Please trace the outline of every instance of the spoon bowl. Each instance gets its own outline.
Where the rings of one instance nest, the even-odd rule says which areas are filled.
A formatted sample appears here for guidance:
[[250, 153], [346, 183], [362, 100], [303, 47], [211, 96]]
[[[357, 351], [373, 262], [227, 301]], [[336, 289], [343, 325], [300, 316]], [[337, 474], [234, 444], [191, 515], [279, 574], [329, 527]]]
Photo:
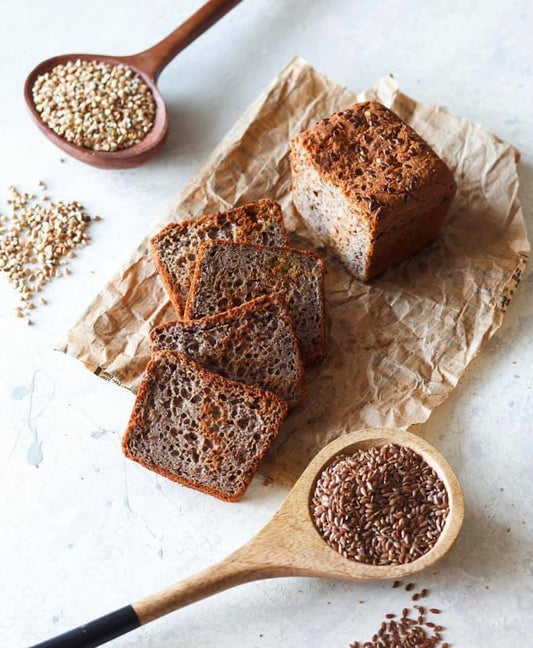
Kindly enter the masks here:
[[[457, 538], [464, 518], [464, 500], [461, 487], [449, 464], [433, 446], [419, 437], [400, 430], [370, 429], [345, 435], [332, 442], [316, 455], [294, 486], [278, 511], [264, 528], [245, 545], [219, 563], [186, 580], [65, 634], [33, 648], [66, 648], [70, 646], [96, 646], [180, 608], [229, 588], [248, 582], [277, 577], [300, 576], [317, 577], [359, 581], [374, 581], [406, 578], [433, 565], [445, 555]], [[445, 525], [437, 541], [427, 553], [409, 563], [398, 565], [375, 566], [354, 561], [346, 558], [329, 546], [316, 529], [311, 512], [311, 502], [317, 481], [324, 469], [339, 455], [381, 446], [392, 443], [409, 448], [420, 455], [444, 483], [448, 497], [449, 511]], [[73, 643], [64, 643], [71, 638]]]
[[[406, 578], [435, 564], [450, 549], [458, 535], [464, 516], [464, 500], [461, 487], [451, 468], [442, 455], [430, 444], [418, 436], [399, 430], [370, 429], [345, 435], [332, 442], [315, 456], [290, 492], [280, 509], [262, 531], [242, 549], [254, 548], [254, 553], [268, 548], [269, 564], [278, 561], [278, 567], [285, 572], [279, 575], [308, 576], [368, 581], [399, 579]], [[437, 474], [444, 484], [448, 495], [449, 509], [446, 523], [437, 541], [427, 553], [408, 563], [397, 565], [376, 566], [347, 559], [326, 543], [315, 526], [311, 511], [311, 503], [317, 482], [324, 469], [339, 456], [386, 445], [392, 443], [409, 448], [421, 456], [424, 460]]]
[[[242, 0], [210, 0], [167, 37], [149, 49], [131, 56], [112, 56], [97, 54], [69, 54], [53, 57], [42, 62], [32, 70], [25, 81], [24, 90], [24, 97], [32, 118], [40, 130], [57, 146], [67, 154], [81, 161], [96, 167], [108, 169], [126, 169], [142, 165], [158, 153], [162, 147], [168, 131], [168, 112], [164, 99], [157, 86], [157, 80], [164, 67], [179, 53], [240, 2]], [[152, 93], [156, 106], [155, 120], [151, 129], [142, 140], [129, 147], [112, 152], [92, 150], [72, 143], [59, 135], [44, 123], [34, 104], [32, 91], [35, 81], [39, 76], [49, 72], [58, 65], [78, 60], [95, 61], [116, 65], [121, 64], [129, 67], [142, 78]]]
[[[145, 72], [138, 64], [143, 62], [138, 56], [120, 57], [85, 54], [67, 54], [54, 57], [41, 62], [27, 77], [24, 87], [24, 96], [32, 118], [40, 130], [57, 146], [67, 154], [95, 167], [110, 169], [126, 169], [142, 165], [159, 152], [165, 140], [168, 130], [168, 111], [164, 100], [158, 88], [156, 79]], [[49, 72], [57, 66], [78, 60], [103, 62], [114, 65], [122, 64], [129, 67], [142, 78], [152, 93], [156, 107], [154, 123], [151, 129], [142, 140], [129, 147], [112, 152], [92, 150], [75, 144], [67, 140], [53, 131], [42, 119], [34, 104], [32, 90], [36, 80], [40, 76]]]

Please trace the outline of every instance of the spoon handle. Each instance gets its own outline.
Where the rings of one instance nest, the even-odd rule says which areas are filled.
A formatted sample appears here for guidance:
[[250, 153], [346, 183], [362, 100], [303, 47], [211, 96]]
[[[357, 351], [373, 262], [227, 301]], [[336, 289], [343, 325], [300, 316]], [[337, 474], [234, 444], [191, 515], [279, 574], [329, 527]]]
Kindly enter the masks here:
[[133, 64], [150, 77], [156, 80], [163, 69], [176, 55], [190, 44], [239, 3], [242, 0], [209, 0], [183, 23], [164, 39], [149, 49], [127, 58]]
[[206, 569], [191, 577], [153, 594], [133, 604], [122, 608], [60, 635], [33, 646], [32, 648], [94, 648], [114, 639], [171, 612], [222, 591], [244, 583], [277, 575], [252, 562], [238, 560], [243, 548], [219, 563]]
[[50, 639], [35, 645], [31, 648], [94, 648], [114, 639], [140, 626], [140, 621], [133, 607], [129, 605]]

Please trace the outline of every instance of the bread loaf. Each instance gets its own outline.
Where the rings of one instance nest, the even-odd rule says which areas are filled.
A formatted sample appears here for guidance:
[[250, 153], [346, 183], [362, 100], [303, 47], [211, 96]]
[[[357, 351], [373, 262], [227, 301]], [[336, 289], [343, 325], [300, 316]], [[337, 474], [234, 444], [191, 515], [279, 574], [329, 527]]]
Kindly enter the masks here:
[[375, 101], [354, 105], [325, 119], [292, 139], [290, 156], [293, 201], [302, 218], [356, 278], [367, 281], [383, 272], [391, 265], [408, 257], [435, 238], [447, 214], [456, 191], [456, 185], [451, 171], [423, 139], [391, 111]]

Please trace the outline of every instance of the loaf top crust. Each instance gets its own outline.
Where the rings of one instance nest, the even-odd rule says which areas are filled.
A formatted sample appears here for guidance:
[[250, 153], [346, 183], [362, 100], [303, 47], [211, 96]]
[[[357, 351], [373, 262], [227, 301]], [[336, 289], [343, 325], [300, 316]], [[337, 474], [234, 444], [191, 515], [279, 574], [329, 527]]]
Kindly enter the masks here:
[[456, 185], [452, 173], [445, 163], [421, 137], [394, 113], [378, 102], [356, 103], [345, 110], [335, 113], [297, 136], [291, 142], [292, 151], [304, 152], [307, 161], [313, 165], [326, 181], [332, 184], [341, 191], [354, 208], [366, 218], [371, 231], [378, 228], [380, 221], [395, 213], [400, 208], [403, 212], [410, 203], [418, 209], [451, 200], [456, 193]]

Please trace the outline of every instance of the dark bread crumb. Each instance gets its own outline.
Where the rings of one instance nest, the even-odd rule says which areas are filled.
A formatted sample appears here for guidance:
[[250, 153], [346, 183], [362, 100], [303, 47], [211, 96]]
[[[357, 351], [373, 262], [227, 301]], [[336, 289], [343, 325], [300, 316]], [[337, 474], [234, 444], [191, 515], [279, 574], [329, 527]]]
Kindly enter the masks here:
[[144, 466], [177, 482], [227, 501], [235, 501], [241, 498], [249, 485], [264, 455], [277, 435], [288, 406], [275, 394], [227, 380], [204, 369], [184, 355], [168, 351], [161, 351], [154, 354], [147, 367], [122, 444], [125, 455]]
[[324, 262], [313, 252], [290, 249], [238, 244], [226, 241], [215, 241], [201, 245], [185, 311], [185, 320], [192, 320], [223, 312], [265, 294], [282, 291], [286, 296], [287, 307], [293, 322], [305, 365], [317, 363], [325, 357]]
[[217, 239], [231, 240], [263, 245], [283, 246], [287, 244], [287, 235], [283, 222], [283, 217], [279, 203], [269, 199], [263, 199], [253, 203], [207, 215], [196, 220], [188, 220], [177, 223], [171, 223], [151, 239], [151, 251], [156, 266], [178, 316], [183, 314], [198, 249], [202, 242]]
[[183, 353], [207, 369], [226, 378], [271, 391], [277, 394], [293, 407], [302, 401], [306, 394], [304, 369], [291, 318], [286, 308], [283, 293], [260, 297], [226, 312], [196, 320], [168, 322], [151, 330], [150, 339], [152, 352], [166, 349]]

